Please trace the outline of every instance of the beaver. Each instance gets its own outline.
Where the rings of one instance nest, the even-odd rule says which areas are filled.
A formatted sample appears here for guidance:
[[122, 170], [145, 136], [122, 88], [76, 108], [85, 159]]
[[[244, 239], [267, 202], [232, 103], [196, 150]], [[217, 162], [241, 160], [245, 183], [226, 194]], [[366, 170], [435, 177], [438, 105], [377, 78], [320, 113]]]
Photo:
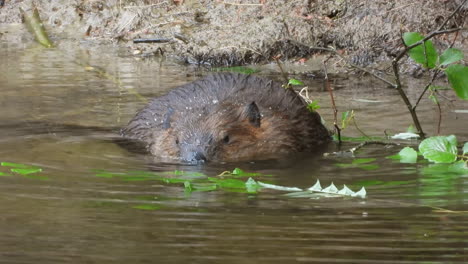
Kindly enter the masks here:
[[310, 151], [330, 141], [330, 134], [321, 121], [321, 117], [317, 112], [308, 110], [305, 101], [291, 89], [286, 89], [276, 82], [256, 76], [232, 73], [217, 73], [174, 89], [166, 95], [154, 99], [135, 116], [121, 132], [124, 137], [143, 141], [151, 154], [161, 161], [179, 161], [193, 163], [208, 161], [224, 162], [275, 159], [290, 153]]

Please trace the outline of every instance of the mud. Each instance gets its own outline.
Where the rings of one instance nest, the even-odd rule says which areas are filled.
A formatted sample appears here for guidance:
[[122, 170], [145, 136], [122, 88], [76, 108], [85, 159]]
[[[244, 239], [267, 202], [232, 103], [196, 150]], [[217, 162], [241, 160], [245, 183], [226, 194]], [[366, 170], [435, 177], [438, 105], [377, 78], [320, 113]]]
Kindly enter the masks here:
[[[377, 62], [388, 61], [396, 54], [401, 45], [401, 32], [416, 31], [425, 34], [437, 28], [462, 1], [458, 0], [381, 1], [369, 0], [293, 0], [289, 1], [279, 0], [176, 0], [111, 0], [107, 1], [93, 0], [62, 0], [52, 1], [6, 0], [0, 11], [0, 24], [21, 24], [19, 7], [30, 11], [34, 1], [39, 10], [45, 25], [54, 39], [64, 38], [97, 42], [110, 41], [127, 48], [128, 54], [139, 55], [167, 55], [184, 62], [214, 66], [227, 66], [270, 62], [273, 56], [277, 56], [286, 61], [295, 61], [312, 56], [321, 52], [313, 47], [334, 47], [342, 52], [353, 62], [362, 65], [371, 65]], [[447, 28], [466, 27], [468, 12], [466, 5], [448, 24]], [[467, 30], [459, 32], [455, 40], [455, 47], [468, 51]], [[438, 47], [445, 48], [453, 42], [455, 34], [436, 37], [435, 42]], [[163, 43], [133, 44], [135, 38], [156, 38], [165, 39]], [[9, 38], [8, 32], [0, 32], [0, 40]]]

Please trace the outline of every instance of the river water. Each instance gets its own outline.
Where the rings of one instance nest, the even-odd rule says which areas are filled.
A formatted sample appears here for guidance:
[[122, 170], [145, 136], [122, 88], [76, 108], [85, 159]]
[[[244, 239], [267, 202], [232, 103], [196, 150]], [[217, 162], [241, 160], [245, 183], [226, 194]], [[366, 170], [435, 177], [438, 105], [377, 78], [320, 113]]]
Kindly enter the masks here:
[[[177, 86], [199, 78], [207, 73], [196, 68], [182, 66], [169, 60], [131, 56], [114, 46], [96, 47], [89, 43], [72, 44], [64, 41], [57, 49], [45, 49], [33, 43], [17, 44], [0, 43], [0, 133], [0, 179], [0, 263], [288, 263], [297, 262], [320, 263], [468, 263], [468, 173], [457, 173], [424, 162], [405, 164], [386, 158], [397, 153], [403, 146], [368, 145], [356, 152], [354, 157], [312, 155], [298, 160], [236, 164], [208, 164], [197, 166], [154, 164], [143, 154], [128, 150], [119, 146], [117, 132], [144, 104], [144, 99], [163, 94]], [[347, 79], [336, 76], [332, 80], [339, 111], [355, 109], [357, 126], [368, 135], [379, 136], [406, 131], [411, 121], [397, 93], [378, 82], [362, 78]], [[165, 182], [153, 175], [182, 172], [213, 177], [225, 171], [231, 171], [236, 167], [251, 172], [264, 174], [254, 179], [282, 186], [309, 188], [318, 178], [324, 187], [333, 182], [339, 187], [345, 184], [355, 191], [365, 186], [367, 198], [313, 196], [309, 197], [292, 197], [282, 190], [264, 189], [252, 194], [224, 187], [209, 191], [187, 191], [183, 183]], [[468, 140], [468, 104], [457, 100], [447, 91], [441, 100], [444, 108], [441, 134], [455, 134], [460, 142]], [[322, 91], [322, 80], [307, 80], [312, 94], [322, 105], [320, 112], [329, 126], [334, 122], [328, 94]], [[436, 133], [438, 110], [426, 99], [419, 108], [423, 125], [429, 135]], [[416, 99], [419, 82], [410, 82], [408, 91], [412, 100]], [[352, 125], [342, 132], [347, 136], [361, 136]], [[341, 149], [348, 149], [359, 144], [350, 142], [342, 144]], [[273, 65], [259, 74], [271, 76]], [[331, 144], [329, 151], [336, 151], [341, 147]]]

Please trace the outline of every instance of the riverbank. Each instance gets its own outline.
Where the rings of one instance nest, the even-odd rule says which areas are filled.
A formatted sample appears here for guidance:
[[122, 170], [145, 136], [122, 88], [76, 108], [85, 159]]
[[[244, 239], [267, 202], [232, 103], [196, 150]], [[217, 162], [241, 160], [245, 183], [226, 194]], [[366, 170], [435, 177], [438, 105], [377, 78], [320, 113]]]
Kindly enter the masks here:
[[[394, 57], [402, 46], [400, 33], [416, 31], [426, 34], [437, 28], [455, 9], [462, 1], [441, 1], [437, 0], [408, 2], [403, 0], [389, 1], [360, 0], [356, 1], [295, 0], [291, 1], [276, 0], [244, 1], [180, 0], [176, 1], [148, 0], [111, 0], [107, 1], [91, 0], [53, 1], [42, 2], [27, 0], [7, 0], [0, 10], [0, 24], [16, 24], [21, 23], [20, 7], [31, 12], [34, 1], [50, 35], [58, 41], [63, 38], [96, 43], [111, 42], [126, 49], [129, 55], [142, 56], [162, 55], [172, 57], [182, 62], [210, 66], [228, 66], [269, 63], [276, 57], [291, 63], [300, 64], [324, 52], [320, 48], [333, 47], [350, 62], [363, 66], [382, 68]], [[468, 32], [461, 31], [457, 34], [443, 35], [434, 39], [436, 46], [443, 49], [454, 43], [455, 47], [468, 51]], [[462, 27], [468, 12], [468, 7], [464, 7], [447, 25], [447, 28]], [[152, 43], [134, 43], [135, 39], [157, 39]], [[8, 33], [2, 32], [0, 38], [9, 38]], [[340, 58], [333, 60], [340, 63]]]

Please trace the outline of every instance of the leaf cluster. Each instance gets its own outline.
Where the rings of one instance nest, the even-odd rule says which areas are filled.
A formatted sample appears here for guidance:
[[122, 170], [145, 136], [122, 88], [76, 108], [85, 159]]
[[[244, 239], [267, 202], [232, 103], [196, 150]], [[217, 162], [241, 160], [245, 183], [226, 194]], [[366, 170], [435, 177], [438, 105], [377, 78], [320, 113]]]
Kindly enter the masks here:
[[[468, 67], [461, 64], [453, 64], [461, 60], [462, 60], [464, 56], [461, 50], [454, 48], [449, 48], [439, 54], [435, 48], [431, 40], [427, 40], [412, 48], [408, 51], [409, 57], [426, 68], [444, 71], [452, 88], [453, 88], [457, 96], [462, 99], [468, 100]], [[424, 39], [424, 36], [417, 32], [407, 32], [403, 34], [403, 40], [406, 46], [410, 46], [416, 44]]]

